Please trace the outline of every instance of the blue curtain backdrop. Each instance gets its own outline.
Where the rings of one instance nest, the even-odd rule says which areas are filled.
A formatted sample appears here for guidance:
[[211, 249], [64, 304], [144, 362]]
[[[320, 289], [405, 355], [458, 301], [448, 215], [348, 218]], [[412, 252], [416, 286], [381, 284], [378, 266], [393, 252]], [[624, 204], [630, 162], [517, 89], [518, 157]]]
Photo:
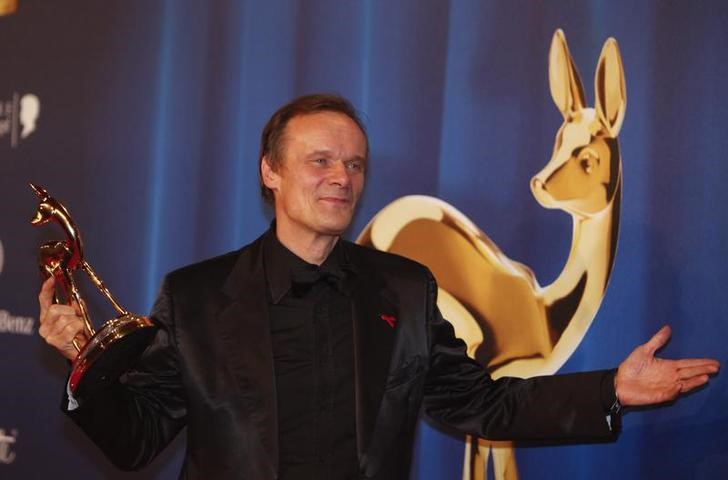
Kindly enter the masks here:
[[[724, 81], [728, 75], [728, 3], [717, 1], [356, 1], [350, 0], [268, 1], [65, 1], [19, 0], [17, 13], [0, 18], [0, 164], [0, 462], [1, 478], [43, 478], [60, 474], [82, 478], [122, 478], [57, 409], [67, 367], [37, 336], [35, 247], [44, 239], [60, 237], [55, 228], [33, 229], [27, 224], [36, 202], [25, 182], [41, 183], [68, 205], [84, 232], [88, 259], [128, 309], [147, 312], [165, 271], [238, 247], [256, 237], [270, 222], [270, 213], [260, 202], [256, 172], [258, 134], [270, 113], [293, 96], [318, 91], [336, 91], [350, 98], [363, 113], [371, 142], [371, 165], [366, 194], [350, 234], [353, 238], [384, 205], [404, 195], [418, 193], [439, 197], [463, 211], [511, 257], [531, 266], [543, 285], [554, 279], [566, 259], [572, 231], [568, 215], [543, 209], [532, 199], [527, 182], [547, 162], [561, 118], [548, 93], [547, 52], [554, 29], [563, 28], [592, 104], [594, 67], [604, 40], [611, 35], [619, 41], [627, 77], [628, 110], [621, 134], [624, 186], [621, 233], [614, 271], [603, 305], [584, 340], [562, 372], [611, 367], [666, 322], [674, 327], [674, 339], [662, 354], [670, 357], [704, 355], [727, 361], [727, 252], [728, 106]], [[674, 406], [627, 414], [621, 439], [612, 444], [518, 448], [517, 459], [521, 478], [728, 478], [728, 384], [723, 373], [708, 388], [683, 398]], [[421, 425], [412, 475], [413, 479], [459, 479], [463, 449], [461, 439]], [[13, 101], [30, 93], [40, 100], [36, 131], [13, 138]], [[184, 442], [182, 437], [151, 467], [129, 478], [176, 478]], [[110, 312], [87, 284], [86, 292], [94, 311]]]

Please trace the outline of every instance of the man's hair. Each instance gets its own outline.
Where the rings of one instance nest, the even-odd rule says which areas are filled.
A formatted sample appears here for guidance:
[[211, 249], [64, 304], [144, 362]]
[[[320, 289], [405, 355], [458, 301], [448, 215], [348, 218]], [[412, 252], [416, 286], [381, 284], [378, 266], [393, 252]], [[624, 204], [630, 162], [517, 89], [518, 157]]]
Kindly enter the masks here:
[[284, 136], [285, 130], [290, 120], [297, 116], [326, 112], [335, 112], [345, 115], [355, 122], [364, 135], [366, 144], [366, 153], [368, 157], [368, 139], [365, 128], [352, 104], [346, 99], [340, 95], [328, 93], [318, 93], [299, 97], [280, 108], [272, 115], [262, 131], [258, 168], [261, 193], [265, 201], [272, 205], [274, 201], [274, 195], [272, 190], [265, 186], [261, 172], [261, 164], [266, 157], [270, 166], [275, 172], [281, 166], [285, 141]]

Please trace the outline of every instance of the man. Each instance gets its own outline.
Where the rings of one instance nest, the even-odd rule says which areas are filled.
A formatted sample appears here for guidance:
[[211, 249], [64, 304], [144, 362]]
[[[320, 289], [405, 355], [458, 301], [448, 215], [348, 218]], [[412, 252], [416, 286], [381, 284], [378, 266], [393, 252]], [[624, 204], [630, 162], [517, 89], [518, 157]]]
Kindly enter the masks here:
[[[717, 361], [704, 359], [669, 361], [653, 357], [670, 335], [667, 327], [630, 355], [617, 370], [530, 379], [503, 378], [493, 382], [477, 363], [466, 358], [464, 345], [436, 309], [436, 284], [425, 267], [403, 258], [357, 246], [340, 238], [349, 226], [365, 182], [369, 143], [353, 107], [344, 99], [331, 95], [311, 95], [294, 100], [275, 113], [263, 130], [259, 173], [264, 197], [273, 202], [276, 219], [267, 233], [243, 249], [169, 273], [151, 314], [161, 330], [136, 366], [115, 384], [86, 398], [74, 409], [65, 398], [63, 407], [117, 466], [131, 470], [147, 464], [186, 424], [187, 451], [181, 476], [187, 478], [302, 479], [407, 478], [415, 426], [420, 406], [431, 419], [471, 434], [497, 439], [610, 439], [617, 433], [620, 407], [665, 402], [703, 384], [719, 369]], [[43, 284], [40, 295], [40, 334], [67, 358], [75, 358], [73, 339], [81, 340], [82, 324], [73, 307], [52, 304], [53, 281]]]

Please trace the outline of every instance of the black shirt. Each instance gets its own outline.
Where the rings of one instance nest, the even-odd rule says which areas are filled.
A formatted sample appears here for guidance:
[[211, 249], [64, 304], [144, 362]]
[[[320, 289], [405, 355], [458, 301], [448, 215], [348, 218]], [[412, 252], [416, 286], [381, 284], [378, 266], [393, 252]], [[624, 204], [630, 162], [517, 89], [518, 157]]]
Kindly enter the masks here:
[[[358, 469], [355, 416], [353, 338], [350, 292], [353, 270], [347, 266], [343, 250], [339, 242], [321, 267], [307, 263], [281, 245], [272, 227], [266, 236], [263, 250], [275, 374], [279, 440], [279, 479], [341, 480], [356, 478]], [[339, 276], [325, 275], [306, 285], [292, 280], [292, 271], [299, 269], [311, 272], [336, 270]]]

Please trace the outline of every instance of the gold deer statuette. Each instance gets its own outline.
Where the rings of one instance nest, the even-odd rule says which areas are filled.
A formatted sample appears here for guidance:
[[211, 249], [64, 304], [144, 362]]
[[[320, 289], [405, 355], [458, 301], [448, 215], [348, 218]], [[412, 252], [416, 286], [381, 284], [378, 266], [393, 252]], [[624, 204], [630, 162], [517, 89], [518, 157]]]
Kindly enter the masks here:
[[[110, 380], [114, 380], [130, 366], [148, 345], [157, 329], [156, 325], [148, 318], [131, 313], [122, 307], [84, 258], [83, 243], [80, 232], [67, 209], [43, 188], [31, 183], [30, 187], [39, 199], [37, 209], [30, 223], [36, 227], [53, 222], [59, 224], [65, 235], [65, 240], [43, 242], [38, 249], [38, 263], [44, 277], [54, 277], [56, 284], [56, 303], [59, 291], [65, 294], [65, 303], [76, 305], [84, 323], [84, 345], [80, 345], [78, 336], [72, 342], [79, 353], [73, 363], [69, 384], [72, 392], [79, 397], [101, 387]], [[116, 317], [106, 322], [98, 332], [93, 329], [88, 310], [73, 275], [76, 270], [85, 272], [93, 284], [113, 306], [117, 313]]]

